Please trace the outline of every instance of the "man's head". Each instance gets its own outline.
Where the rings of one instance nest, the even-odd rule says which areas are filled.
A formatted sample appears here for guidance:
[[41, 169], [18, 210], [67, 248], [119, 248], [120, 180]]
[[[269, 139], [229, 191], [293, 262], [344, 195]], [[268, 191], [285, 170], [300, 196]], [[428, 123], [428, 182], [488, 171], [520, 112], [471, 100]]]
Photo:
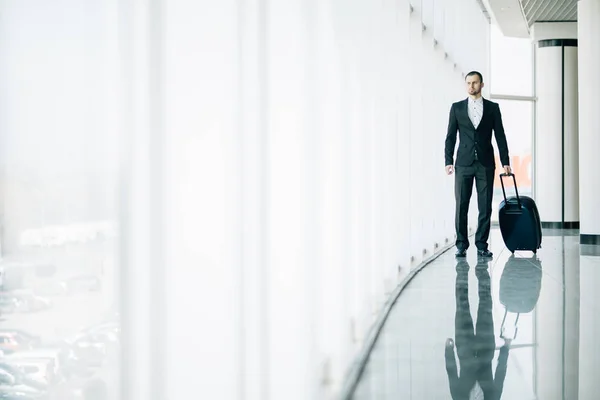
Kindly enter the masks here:
[[484, 86], [482, 75], [477, 71], [471, 71], [466, 75], [465, 79], [468, 95], [476, 98], [481, 96], [481, 91]]

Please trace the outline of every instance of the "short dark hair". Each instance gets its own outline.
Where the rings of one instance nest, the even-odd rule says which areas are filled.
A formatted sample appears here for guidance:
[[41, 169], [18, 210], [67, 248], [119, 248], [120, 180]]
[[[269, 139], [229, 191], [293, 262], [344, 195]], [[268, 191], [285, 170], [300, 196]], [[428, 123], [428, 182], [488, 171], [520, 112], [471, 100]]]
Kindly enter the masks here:
[[477, 75], [479, 78], [481, 83], [483, 83], [483, 78], [481, 73], [477, 71], [472, 71], [465, 75], [465, 81], [467, 77]]

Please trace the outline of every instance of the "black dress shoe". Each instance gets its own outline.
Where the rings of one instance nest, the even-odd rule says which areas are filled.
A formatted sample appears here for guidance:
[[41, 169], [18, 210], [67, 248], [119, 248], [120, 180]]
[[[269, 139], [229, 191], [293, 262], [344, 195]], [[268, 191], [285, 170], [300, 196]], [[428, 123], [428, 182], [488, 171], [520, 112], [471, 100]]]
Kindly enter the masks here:
[[482, 257], [489, 258], [493, 257], [493, 253], [490, 251], [486, 249], [487, 250], [478, 250], [477, 253], [478, 257]]
[[455, 254], [456, 257], [466, 257], [467, 253], [468, 252], [464, 249], [458, 249]]

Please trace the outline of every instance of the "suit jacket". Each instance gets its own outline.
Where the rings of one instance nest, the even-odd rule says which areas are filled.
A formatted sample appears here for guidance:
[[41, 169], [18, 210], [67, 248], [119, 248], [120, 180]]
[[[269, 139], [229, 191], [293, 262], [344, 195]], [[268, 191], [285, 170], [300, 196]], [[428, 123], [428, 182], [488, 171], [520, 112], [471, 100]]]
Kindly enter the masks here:
[[495, 168], [495, 161], [492, 143], [492, 130], [494, 131], [502, 165], [510, 165], [508, 146], [503, 126], [501, 112], [498, 104], [483, 98], [483, 113], [481, 121], [476, 130], [468, 114], [468, 98], [451, 105], [447, 134], [445, 142], [445, 165], [454, 165], [454, 152], [456, 143], [457, 131], [459, 132], [459, 142], [455, 166], [470, 166], [475, 159], [475, 150], [477, 150], [478, 160], [484, 167]]

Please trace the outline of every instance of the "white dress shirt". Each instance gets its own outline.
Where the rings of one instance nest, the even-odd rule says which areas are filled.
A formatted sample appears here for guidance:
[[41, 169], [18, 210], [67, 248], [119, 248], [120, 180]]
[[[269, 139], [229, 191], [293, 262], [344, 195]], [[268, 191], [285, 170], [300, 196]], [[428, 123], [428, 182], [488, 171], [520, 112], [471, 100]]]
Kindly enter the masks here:
[[468, 115], [473, 124], [476, 130], [481, 121], [483, 113], [483, 97], [479, 97], [477, 100], [473, 100], [470, 96], [468, 99]]

